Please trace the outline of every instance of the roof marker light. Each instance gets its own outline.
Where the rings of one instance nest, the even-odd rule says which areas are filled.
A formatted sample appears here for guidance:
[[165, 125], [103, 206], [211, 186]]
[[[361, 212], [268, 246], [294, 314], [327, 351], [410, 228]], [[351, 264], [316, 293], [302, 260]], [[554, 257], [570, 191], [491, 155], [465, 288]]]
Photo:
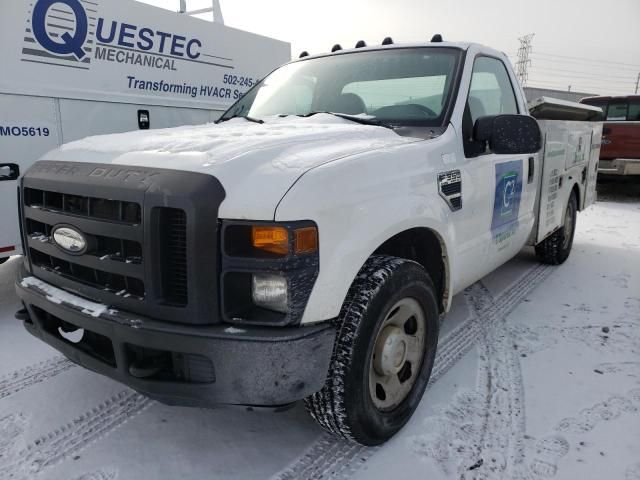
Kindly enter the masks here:
[[359, 40], [355, 46], [355, 48], [362, 48], [367, 46], [365, 41], [364, 40]]
[[299, 58], [304, 58], [310, 55], [309, 54], [307, 51], [304, 51], [300, 53]]
[[342, 50], [342, 48], [340, 44], [336, 44], [332, 47], [331, 52], [333, 53]]
[[441, 34], [436, 34], [431, 38], [431, 42], [434, 43], [439, 43], [443, 42], [443, 38]]
[[391, 37], [387, 37], [383, 40], [382, 45], [392, 45], [394, 43], [392, 38]]

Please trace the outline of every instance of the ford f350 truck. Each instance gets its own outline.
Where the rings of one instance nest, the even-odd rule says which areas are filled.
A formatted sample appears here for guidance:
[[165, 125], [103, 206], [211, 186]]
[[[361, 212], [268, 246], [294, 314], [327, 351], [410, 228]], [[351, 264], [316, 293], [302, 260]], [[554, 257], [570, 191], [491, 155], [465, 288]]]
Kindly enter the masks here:
[[272, 72], [226, 112], [217, 124], [93, 137], [68, 144], [43, 156], [23, 177], [20, 190], [21, 216], [25, 256], [15, 287], [26, 309], [19, 313], [27, 330], [81, 365], [168, 404], [202, 406], [225, 404], [276, 408], [304, 399], [310, 414], [328, 431], [366, 445], [380, 444], [396, 433], [410, 418], [428, 383], [436, 352], [440, 316], [449, 310], [453, 296], [533, 244], [541, 262], [562, 264], [572, 248], [577, 212], [594, 202], [601, 123], [563, 120], [561, 113], [598, 109], [564, 102], [558, 109], [541, 108], [539, 121], [529, 115], [524, 96], [505, 54], [476, 44], [434, 42], [399, 46], [387, 39], [382, 46], [336, 49], [329, 55], [305, 56]]

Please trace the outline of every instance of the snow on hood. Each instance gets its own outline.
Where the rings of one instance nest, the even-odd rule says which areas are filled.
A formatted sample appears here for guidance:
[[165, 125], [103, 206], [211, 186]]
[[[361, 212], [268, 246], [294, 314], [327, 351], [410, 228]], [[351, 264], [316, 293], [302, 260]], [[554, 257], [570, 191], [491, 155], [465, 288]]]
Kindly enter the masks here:
[[[266, 118], [264, 125], [237, 118], [221, 123], [90, 137], [67, 144], [47, 156], [46, 160], [78, 161], [185, 170], [213, 175], [221, 182], [227, 194], [220, 217], [249, 218], [272, 218], [275, 207], [290, 186], [304, 173], [314, 167], [351, 155], [414, 142], [420, 139], [403, 137], [386, 128], [359, 124], [326, 113], [304, 118], [295, 116]], [[257, 195], [265, 207], [258, 213], [251, 205]]]

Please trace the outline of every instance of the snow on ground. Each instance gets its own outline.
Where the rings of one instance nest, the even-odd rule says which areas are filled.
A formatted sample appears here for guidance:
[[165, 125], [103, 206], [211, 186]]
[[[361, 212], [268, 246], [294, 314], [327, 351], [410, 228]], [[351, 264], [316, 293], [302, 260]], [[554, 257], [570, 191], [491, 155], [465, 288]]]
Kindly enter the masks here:
[[[580, 214], [573, 255], [562, 267], [540, 266], [528, 250], [454, 299], [454, 310], [444, 319], [433, 379], [417, 412], [405, 429], [385, 446], [372, 449], [341, 442], [323, 433], [306, 415], [301, 405], [284, 413], [250, 412], [240, 409], [209, 410], [168, 407], [149, 400], [119, 384], [70, 364], [53, 350], [28, 335], [12, 315], [19, 306], [12, 285], [18, 258], [0, 268], [0, 479], [79, 480], [170, 479], [383, 479], [513, 478], [532, 479], [640, 479], [640, 203], [637, 198], [622, 202], [608, 201]], [[614, 186], [606, 199], [616, 199]]]

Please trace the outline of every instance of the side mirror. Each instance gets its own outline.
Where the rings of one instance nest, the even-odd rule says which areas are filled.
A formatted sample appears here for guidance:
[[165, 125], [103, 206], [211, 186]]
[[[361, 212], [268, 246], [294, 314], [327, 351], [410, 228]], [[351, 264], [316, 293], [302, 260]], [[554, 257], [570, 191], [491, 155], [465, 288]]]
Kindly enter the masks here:
[[474, 126], [474, 140], [487, 143], [491, 151], [496, 154], [530, 154], [537, 153], [542, 148], [542, 137], [540, 128], [537, 121], [532, 117], [525, 115], [510, 115], [504, 115], [486, 116], [478, 118]]

